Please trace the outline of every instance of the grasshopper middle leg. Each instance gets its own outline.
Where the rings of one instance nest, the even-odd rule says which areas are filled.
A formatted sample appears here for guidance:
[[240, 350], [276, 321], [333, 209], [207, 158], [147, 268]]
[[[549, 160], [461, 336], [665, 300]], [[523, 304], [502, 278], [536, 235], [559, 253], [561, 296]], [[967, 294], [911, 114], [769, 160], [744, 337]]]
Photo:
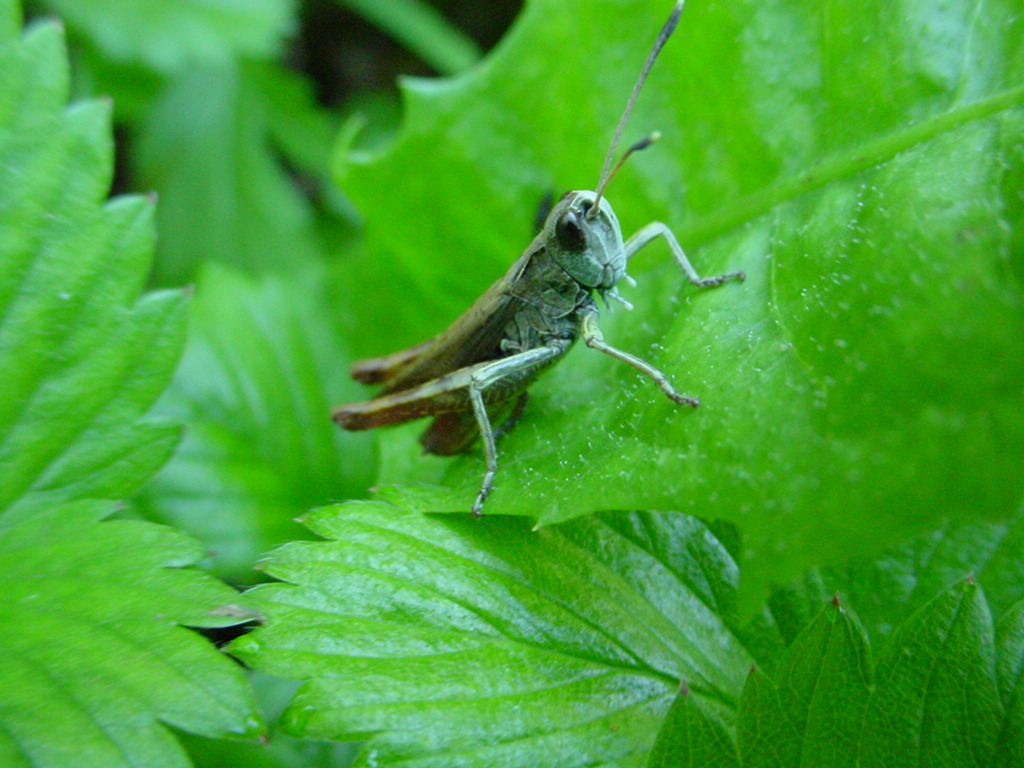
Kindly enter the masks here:
[[678, 404], [684, 404], [696, 408], [699, 404], [699, 399], [680, 394], [672, 385], [665, 374], [645, 361], [631, 354], [610, 346], [604, 341], [603, 336], [597, 324], [597, 312], [590, 312], [582, 316], [582, 337], [584, 342], [588, 347], [600, 351], [629, 365], [653, 380], [666, 396]]

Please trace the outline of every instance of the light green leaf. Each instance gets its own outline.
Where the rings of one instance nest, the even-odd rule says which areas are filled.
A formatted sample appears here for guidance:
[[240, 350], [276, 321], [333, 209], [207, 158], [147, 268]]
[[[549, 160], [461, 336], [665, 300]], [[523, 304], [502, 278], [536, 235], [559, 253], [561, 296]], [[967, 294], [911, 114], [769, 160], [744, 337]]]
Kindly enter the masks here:
[[74, 0], [44, 0], [55, 12], [80, 29], [108, 57], [128, 63], [142, 63], [154, 69], [168, 73], [199, 65], [222, 65], [237, 57], [246, 55], [268, 57], [276, 53], [281, 41], [295, 27], [294, 0], [179, 0], [169, 3], [158, 0], [93, 0], [85, 3]]
[[182, 295], [168, 292], [138, 298], [153, 253], [152, 201], [136, 197], [106, 201], [112, 157], [108, 105], [90, 102], [67, 106], [68, 72], [60, 25], [37, 24], [22, 35], [16, 6], [0, 0], [0, 245], [0, 595], [0, 673], [5, 683], [0, 702], [0, 764], [14, 768], [150, 766], [157, 768], [189, 765], [168, 726], [217, 737], [256, 738], [263, 729], [241, 670], [204, 639], [181, 625], [222, 628], [250, 618], [231, 588], [187, 567], [204, 555], [199, 545], [162, 527], [135, 521], [103, 521], [118, 505], [95, 497], [126, 498], [164, 461], [178, 439], [178, 426], [144, 416], [171, 376], [185, 332]]
[[125, 497], [165, 461], [178, 439], [178, 427], [166, 421], [142, 418], [168, 382], [184, 336], [182, 296], [168, 292], [135, 301], [147, 271], [153, 239], [151, 200], [125, 197], [103, 204], [111, 173], [108, 107], [94, 101], [65, 108], [67, 73], [58, 27], [38, 26], [21, 41], [6, 42], [0, 52], [0, 69], [6, 73], [0, 93], [0, 282], [0, 387], [0, 509], [9, 521], [69, 499], [92, 497]]
[[190, 425], [180, 450], [144, 491], [140, 504], [150, 517], [176, 524], [201, 539], [213, 553], [216, 573], [244, 583], [255, 579], [253, 567], [261, 553], [282, 542], [308, 535], [293, 519], [327, 500], [362, 495], [372, 481], [374, 457], [368, 437], [341, 432], [329, 418], [330, 407], [355, 396], [356, 385], [346, 376], [350, 361], [332, 329], [334, 312], [325, 292], [322, 270], [286, 277], [249, 278], [219, 265], [207, 265], [198, 284], [192, 308], [191, 334], [182, 363], [160, 410]]
[[[669, 223], [704, 275], [744, 268], [748, 281], [702, 292], [686, 285], [661, 244], [644, 250], [629, 267], [641, 285], [625, 292], [636, 312], [611, 312], [602, 320], [608, 342], [647, 357], [704, 404], [697, 411], [679, 410], [633, 370], [581, 347], [536, 384], [524, 420], [503, 440], [497, 485], [487, 511], [532, 516], [546, 525], [601, 509], [672, 509], [735, 522], [742, 530], [748, 595], [796, 577], [810, 565], [870, 552], [934, 527], [942, 517], [1003, 519], [1018, 507], [1024, 488], [1024, 344], [1019, 185], [1024, 178], [1023, 17], [1015, 0], [987, 3], [983, 14], [967, 0], [874, 0], [844, 9], [798, 0], [746, 0], [735, 3], [692, 2], [649, 79], [625, 135], [627, 143], [657, 127], [665, 139], [628, 163], [608, 191], [627, 235], [655, 218]], [[453, 82], [414, 82], [407, 87], [407, 126], [391, 152], [368, 164], [349, 168], [344, 187], [366, 216], [369, 260], [349, 272], [392, 290], [355, 291], [361, 315], [351, 333], [367, 354], [385, 354], [436, 334], [506, 269], [529, 241], [533, 211], [545, 192], [593, 186], [616, 119], [669, 3], [535, 0], [506, 40], [478, 70]], [[419, 471], [383, 472], [389, 481], [441, 483], [449, 490], [424, 496], [421, 509], [467, 511], [484, 471], [479, 454], [451, 463], [405, 461]], [[413, 456], [407, 431], [394, 438]]]
[[[370, 736], [359, 765], [385, 765], [405, 761], [425, 765], [644, 765], [660, 725], [683, 679], [700, 705], [718, 717], [729, 717], [751, 659], [708, 602], [707, 581], [724, 593], [735, 570], [703, 571], [699, 564], [729, 559], [701, 525], [677, 515], [597, 516], [534, 532], [520, 519], [427, 517], [382, 503], [354, 502], [313, 513], [306, 522], [328, 542], [290, 544], [276, 551], [265, 566], [270, 574], [291, 583], [258, 587], [250, 593], [269, 624], [232, 644], [232, 651], [260, 670], [306, 682], [285, 715], [290, 732], [312, 738], [351, 739]], [[645, 543], [669, 539], [681, 544], [672, 560]], [[702, 552], [697, 559], [681, 552]]]

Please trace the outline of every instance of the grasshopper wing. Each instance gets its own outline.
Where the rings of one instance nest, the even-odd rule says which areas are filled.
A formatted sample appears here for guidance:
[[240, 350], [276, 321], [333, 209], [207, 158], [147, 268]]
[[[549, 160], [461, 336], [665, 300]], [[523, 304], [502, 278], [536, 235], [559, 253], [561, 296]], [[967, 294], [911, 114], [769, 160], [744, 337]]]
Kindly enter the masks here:
[[[475, 416], [472, 411], [442, 413], [435, 417], [428, 428], [420, 436], [419, 441], [426, 453], [444, 456], [455, 455], [466, 451], [479, 435], [479, 429]], [[492, 410], [488, 408], [489, 415]]]
[[352, 378], [362, 383], [369, 384], [386, 383], [394, 379], [410, 366], [415, 364], [425, 351], [431, 347], [436, 341], [436, 337], [415, 346], [385, 356], [361, 360], [354, 363], [350, 371]]
[[504, 277], [493, 285], [422, 352], [393, 379], [388, 381], [378, 397], [412, 388], [471, 365], [505, 356], [506, 352], [502, 348], [507, 326], [520, 306], [519, 300], [510, 294], [508, 289], [515, 282], [525, 265], [524, 259], [520, 259]]
[[385, 383], [383, 389], [370, 401], [339, 406], [333, 413], [334, 420], [343, 428], [357, 430], [404, 422], [424, 416], [471, 411], [468, 393], [469, 371], [473, 366], [506, 356], [502, 346], [508, 324], [520, 307], [520, 300], [508, 291], [518, 280], [534, 253], [533, 247], [519, 258], [505, 276], [493, 285], [442, 334], [423, 344], [388, 356], [361, 361], [354, 366], [352, 375], [360, 381]]

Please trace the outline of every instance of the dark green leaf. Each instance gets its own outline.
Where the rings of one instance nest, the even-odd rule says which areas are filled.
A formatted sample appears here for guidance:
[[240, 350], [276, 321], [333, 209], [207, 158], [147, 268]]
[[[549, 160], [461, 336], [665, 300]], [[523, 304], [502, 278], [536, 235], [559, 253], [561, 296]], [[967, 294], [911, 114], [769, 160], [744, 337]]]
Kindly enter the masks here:
[[858, 614], [875, 643], [880, 646], [907, 615], [972, 574], [985, 586], [987, 599], [997, 617], [1011, 605], [1024, 598], [1024, 562], [1019, 554], [1024, 550], [1024, 509], [1005, 522], [993, 523], [981, 521], [947, 523], [936, 530], [889, 549], [874, 559], [858, 558], [840, 566], [816, 569], [795, 584], [772, 595], [771, 606], [774, 620], [781, 626], [784, 638], [791, 640], [812, 619], [814, 606], [839, 591], [855, 600]]
[[994, 768], [1010, 768], [1024, 764], [1024, 600], [1012, 607], [997, 625], [997, 666], [1001, 699], [1005, 714], [999, 737], [990, 765]]
[[727, 729], [716, 719], [702, 709], [685, 690], [676, 699], [670, 708], [649, 759], [648, 768], [736, 768], [740, 765], [735, 744]]
[[780, 765], [791, 756], [795, 745], [799, 746], [801, 736], [795, 724], [788, 719], [780, 708], [778, 687], [773, 679], [759, 668], [755, 667], [751, 672], [744, 688], [740, 708], [739, 736], [741, 740], [743, 765]]
[[[681, 553], [670, 563], [621, 532], [621, 517], [597, 516], [534, 533], [521, 519], [425, 517], [384, 503], [358, 502], [314, 512], [306, 522], [329, 542], [292, 544], [278, 550], [267, 563], [268, 572], [291, 584], [257, 587], [252, 593], [269, 626], [234, 643], [233, 651], [262, 671], [306, 681], [287, 713], [290, 731], [313, 738], [352, 739], [372, 735], [360, 763], [383, 765], [409, 760], [419, 765], [582, 765], [600, 762], [642, 766], [682, 679], [687, 681], [695, 701], [716, 717], [729, 717], [751, 659], [706, 602], [707, 592], [691, 587], [686, 572], [701, 569]], [[633, 531], [647, 531], [651, 541], [667, 540], [677, 531], [678, 515], [629, 515]], [[703, 564], [729, 559], [710, 537], [692, 537]], [[705, 570], [707, 581], [728, 580], [730, 567], [721, 575]]]
[[[187, 734], [180, 735], [195, 768], [349, 768], [358, 750], [358, 743], [319, 742], [291, 738], [272, 727], [268, 739], [260, 743], [208, 738]], [[271, 723], [275, 723], [297, 688], [296, 683], [249, 671], [249, 679], [260, 701], [265, 718]]]
[[479, 52], [473, 40], [445, 20], [444, 16], [423, 0], [390, 0], [386, 4], [370, 0], [338, 0], [362, 15], [401, 42], [439, 72], [446, 74], [454, 74], [472, 65], [479, 57]]
[[840, 767], [856, 765], [858, 745], [862, 737], [861, 723], [872, 680], [867, 640], [859, 621], [836, 599], [826, 607], [788, 650], [773, 680], [757, 669], [749, 677], [741, 706], [740, 736], [745, 768], [776, 766], [780, 768], [797, 765]]
[[[1024, 174], [1022, 15], [1015, 0], [997, 0], [981, 13], [967, 0], [874, 0], [841, 9], [795, 0], [689, 4], [637, 104], [625, 141], [659, 128], [665, 139], [627, 164], [608, 192], [628, 234], [655, 218], [669, 223], [703, 274], [745, 268], [748, 282], [703, 292], [687, 287], [662, 246], [653, 246], [630, 265], [641, 285], [627, 294], [638, 311], [610, 313], [603, 323], [609, 342], [646, 356], [704, 404], [695, 412], [678, 410], [632, 370], [582, 348], [538, 382], [525, 418], [502, 444], [501, 467], [489, 512], [530, 515], [547, 524], [601, 509], [665, 508], [733, 521], [742, 528], [749, 594], [797, 576], [809, 565], [871, 552], [936, 526], [942, 517], [1003, 519], [1018, 507], [1024, 486], [1024, 345], [1019, 234], [1024, 207], [1015, 193]], [[602, 4], [536, 0], [484, 67], [453, 83], [408, 85], [406, 129], [392, 151], [368, 165], [350, 167], [345, 187], [365, 215], [375, 285], [393, 287], [362, 295], [356, 335], [368, 353], [384, 354], [436, 334], [506, 269], [528, 242], [533, 211], [545, 192], [593, 186], [609, 136], [650, 43], [670, 5], [631, 0]], [[445, 465], [426, 462], [416, 474], [385, 471], [385, 477], [445, 484], [449, 491], [424, 498], [423, 509], [466, 511], [480, 483], [481, 460], [476, 456]]]
[[997, 685], [995, 647], [991, 618], [982, 593], [976, 585], [968, 581], [933, 600], [900, 627], [880, 655], [877, 665], [876, 689], [866, 713], [860, 767], [945, 766], [986, 765], [992, 757], [1003, 716]]

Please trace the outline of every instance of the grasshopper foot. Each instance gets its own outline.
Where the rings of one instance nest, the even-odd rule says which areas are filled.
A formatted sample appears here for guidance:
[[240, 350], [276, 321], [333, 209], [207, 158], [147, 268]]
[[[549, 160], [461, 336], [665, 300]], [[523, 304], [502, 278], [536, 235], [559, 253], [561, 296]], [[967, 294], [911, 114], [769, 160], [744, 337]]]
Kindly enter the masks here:
[[674, 402], [680, 405], [687, 405], [694, 408], [699, 407], [700, 403], [699, 398], [686, 396], [674, 391], [672, 393], [668, 393], [668, 397]]
[[483, 516], [482, 507], [487, 495], [482, 490], [477, 497], [472, 508], [471, 512], [474, 517], [479, 518]]
[[741, 281], [745, 281], [745, 273], [741, 271], [737, 271], [721, 275], [707, 278], [703, 278], [697, 283], [701, 287], [715, 287], [720, 285], [731, 279], [735, 279]]
[[493, 483], [496, 472], [488, 470], [485, 474], [483, 483], [471, 510], [473, 516], [478, 518], [483, 516], [482, 508], [487, 498], [493, 489]]

